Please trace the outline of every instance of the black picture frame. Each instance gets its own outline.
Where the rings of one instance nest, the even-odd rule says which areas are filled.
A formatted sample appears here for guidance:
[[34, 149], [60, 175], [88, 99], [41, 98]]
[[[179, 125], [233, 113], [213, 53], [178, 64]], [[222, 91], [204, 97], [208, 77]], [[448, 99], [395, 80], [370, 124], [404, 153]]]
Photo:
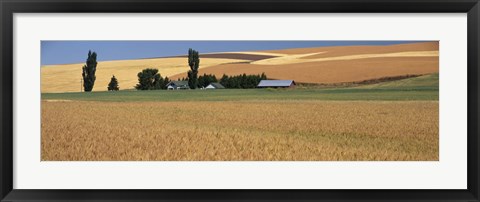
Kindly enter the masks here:
[[[478, 0], [342, 0], [232, 0], [228, 1], [214, 0], [80, 0], [68, 1], [64, 0], [0, 0], [1, 20], [1, 52], [0, 56], [1, 72], [0, 93], [1, 99], [0, 114], [1, 118], [0, 129], [0, 195], [1, 201], [184, 201], [325, 201], [479, 201], [479, 135], [478, 131], [479, 119], [479, 51], [479, 21], [480, 5]], [[467, 189], [463, 190], [284, 190], [23, 190], [13, 189], [13, 107], [15, 103], [13, 96], [13, 13], [49, 13], [114, 13], [118, 12], [123, 13], [163, 12], [170, 13], [265, 13], [308, 13], [312, 12], [345, 13], [467, 13], [468, 21], [468, 141]]]

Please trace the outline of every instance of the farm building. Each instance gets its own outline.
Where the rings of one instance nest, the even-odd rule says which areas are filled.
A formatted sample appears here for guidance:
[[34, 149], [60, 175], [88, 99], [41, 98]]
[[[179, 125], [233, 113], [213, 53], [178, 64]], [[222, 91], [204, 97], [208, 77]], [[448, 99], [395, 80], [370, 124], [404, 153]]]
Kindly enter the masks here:
[[211, 83], [205, 88], [208, 89], [225, 89], [225, 87], [219, 83]]
[[190, 89], [188, 83], [188, 81], [173, 81], [169, 82], [166, 86], [167, 86], [167, 90], [173, 90], [186, 89]]
[[295, 86], [296, 84], [294, 80], [261, 80], [257, 87], [258, 88], [287, 88]]

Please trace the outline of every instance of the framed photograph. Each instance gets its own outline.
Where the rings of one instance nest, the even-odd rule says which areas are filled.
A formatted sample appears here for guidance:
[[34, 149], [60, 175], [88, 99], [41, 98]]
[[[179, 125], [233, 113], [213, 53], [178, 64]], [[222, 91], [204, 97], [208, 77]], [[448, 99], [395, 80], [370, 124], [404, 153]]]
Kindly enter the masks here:
[[289, 0], [229, 1], [192, 0], [178, 1], [134, 1], [126, 0], [60, 1], [41, 0], [37, 1], [1, 1], [1, 101], [1, 201], [281, 201], [371, 201], [479, 201], [478, 81], [479, 77], [479, 0], [387, 1], [293, 1]]

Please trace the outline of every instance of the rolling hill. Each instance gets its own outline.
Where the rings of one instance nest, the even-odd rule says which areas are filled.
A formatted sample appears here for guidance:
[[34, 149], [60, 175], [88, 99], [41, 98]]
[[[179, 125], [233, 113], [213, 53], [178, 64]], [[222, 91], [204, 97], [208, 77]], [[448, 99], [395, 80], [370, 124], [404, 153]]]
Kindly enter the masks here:
[[[200, 53], [200, 67], [199, 74], [214, 74], [219, 78], [224, 74], [230, 75], [247, 74], [260, 74], [264, 71], [270, 79], [292, 79], [299, 83], [316, 83], [329, 84], [349, 82], [355, 82], [380, 78], [408, 75], [425, 75], [439, 72], [439, 42], [421, 42], [408, 44], [380, 46], [341, 46], [277, 50], [213, 53]], [[184, 77], [189, 69], [186, 56], [174, 56], [176, 57], [110, 61], [98, 61], [94, 91], [105, 91], [112, 74], [118, 78], [121, 89], [131, 89], [137, 82], [137, 73], [146, 68], [158, 68], [162, 76], [167, 76], [175, 80]], [[79, 92], [81, 88], [81, 69], [84, 64], [67, 64], [65, 65], [49, 65], [41, 67], [41, 92]]]

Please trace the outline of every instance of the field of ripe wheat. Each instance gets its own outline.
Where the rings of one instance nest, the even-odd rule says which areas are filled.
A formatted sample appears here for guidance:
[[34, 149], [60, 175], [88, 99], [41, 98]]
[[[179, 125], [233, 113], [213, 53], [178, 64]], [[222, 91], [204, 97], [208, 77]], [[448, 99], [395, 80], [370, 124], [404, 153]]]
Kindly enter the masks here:
[[334, 101], [300, 100], [290, 101], [270, 100], [217, 102], [213, 101], [147, 102], [104, 102], [43, 100], [42, 108], [41, 160], [46, 161], [75, 161], [79, 160], [92, 161], [105, 160], [126, 161], [180, 161], [185, 160], [238, 161], [249, 160], [260, 161], [283, 160], [301, 161], [318, 160], [322, 161], [377, 160], [422, 160], [435, 161], [439, 159], [439, 111], [438, 101]]

